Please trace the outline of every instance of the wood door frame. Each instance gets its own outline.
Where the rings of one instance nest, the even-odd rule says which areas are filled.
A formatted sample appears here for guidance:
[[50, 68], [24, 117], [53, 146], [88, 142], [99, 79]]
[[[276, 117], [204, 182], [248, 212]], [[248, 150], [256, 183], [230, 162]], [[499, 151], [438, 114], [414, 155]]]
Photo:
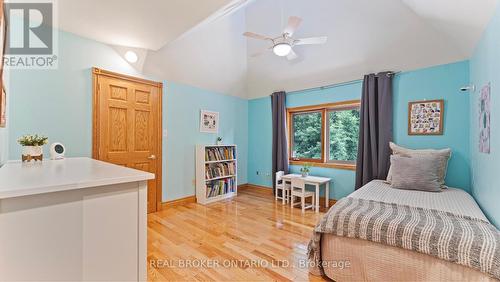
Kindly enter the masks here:
[[98, 76], [105, 76], [153, 86], [158, 88], [158, 121], [157, 119], [158, 125], [157, 131], [158, 135], [157, 146], [157, 161], [155, 177], [156, 185], [156, 211], [160, 211], [162, 203], [162, 143], [163, 139], [162, 118], [163, 114], [162, 109], [163, 83], [140, 78], [105, 70], [93, 66], [92, 71], [92, 89], [93, 93], [92, 114], [93, 118], [92, 127], [93, 127], [92, 134], [92, 158], [98, 159], [99, 155], [99, 141], [100, 126], [99, 122], [100, 116], [98, 94], [99, 96]]

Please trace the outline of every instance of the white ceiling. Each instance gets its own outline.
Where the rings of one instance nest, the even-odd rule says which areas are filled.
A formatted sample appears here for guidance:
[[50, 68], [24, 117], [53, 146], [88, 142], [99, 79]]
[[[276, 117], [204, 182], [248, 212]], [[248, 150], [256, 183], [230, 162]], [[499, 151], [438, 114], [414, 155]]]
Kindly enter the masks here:
[[[325, 0], [281, 0], [277, 1], [257, 0], [246, 8], [247, 30], [271, 36], [275, 36], [280, 34], [288, 16], [295, 15], [303, 18], [303, 22], [295, 34], [295, 38], [328, 35], [328, 43], [320, 46], [296, 46], [295, 51], [301, 56], [300, 60], [290, 62], [269, 52], [262, 56], [248, 59], [248, 72], [247, 81], [249, 98], [265, 96], [276, 90], [284, 90], [291, 91], [361, 78], [363, 74], [385, 70], [402, 71], [457, 61], [469, 58], [485, 27], [495, 11], [496, 0]], [[268, 47], [266, 42], [249, 39], [247, 48], [248, 56]]]
[[[144, 66], [145, 71], [157, 75], [159, 79], [172, 80], [231, 95], [253, 98], [266, 96], [277, 90], [290, 91], [357, 79], [368, 73], [386, 70], [403, 71], [468, 59], [495, 10], [496, 0], [225, 0], [59, 0], [59, 26], [64, 30], [108, 44], [154, 50], [149, 51]], [[241, 33], [246, 30], [275, 37], [281, 33], [288, 17], [294, 15], [303, 18], [302, 24], [293, 36], [297, 38], [328, 35], [328, 42], [324, 45], [296, 46], [295, 50], [301, 58], [290, 62], [269, 52], [259, 57], [249, 56], [269, 46], [266, 42], [243, 38]]]
[[189, 85], [219, 93], [246, 98], [246, 79], [247, 63], [246, 40], [241, 34], [245, 31], [245, 10], [240, 10], [232, 14], [199, 26], [157, 51], [149, 51], [144, 66], [144, 73], [152, 77]]
[[61, 0], [57, 1], [58, 9], [58, 24], [61, 29], [85, 37], [109, 44], [156, 50], [175, 39], [205, 19], [225, 5], [231, 2], [231, 0]]

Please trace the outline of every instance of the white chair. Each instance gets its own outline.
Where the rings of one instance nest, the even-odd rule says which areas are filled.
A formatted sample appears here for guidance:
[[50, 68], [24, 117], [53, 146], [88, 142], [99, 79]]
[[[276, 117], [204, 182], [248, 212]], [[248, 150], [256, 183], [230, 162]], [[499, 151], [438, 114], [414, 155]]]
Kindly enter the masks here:
[[[285, 182], [282, 178], [284, 174], [284, 172], [279, 170], [276, 174], [275, 187], [276, 187], [275, 196], [275, 200], [281, 199], [283, 205], [288, 202], [290, 195], [290, 184], [286, 183]], [[278, 191], [281, 190], [281, 195], [280, 197]]]
[[[310, 209], [308, 208], [314, 209], [315, 197], [315, 192], [305, 190], [305, 184], [304, 180], [299, 177], [296, 178], [292, 178], [291, 185], [291, 206], [292, 208], [298, 204], [301, 204], [302, 211], [304, 214], [305, 210], [306, 209]], [[311, 199], [311, 204], [307, 206], [306, 207], [305, 199], [307, 198], [310, 197]], [[295, 202], [295, 197], [301, 198], [301, 202]]]

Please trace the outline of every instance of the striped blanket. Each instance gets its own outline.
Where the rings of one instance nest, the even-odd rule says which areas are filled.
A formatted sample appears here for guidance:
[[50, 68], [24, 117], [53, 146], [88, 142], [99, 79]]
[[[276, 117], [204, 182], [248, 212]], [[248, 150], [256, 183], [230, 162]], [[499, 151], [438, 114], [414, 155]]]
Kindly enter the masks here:
[[352, 238], [362, 239], [415, 251], [437, 257], [441, 259], [476, 269], [493, 277], [500, 280], [500, 232], [488, 222], [481, 220], [441, 211], [347, 197], [342, 199], [335, 204], [315, 227], [313, 237], [309, 243], [308, 250], [310, 265], [319, 268], [320, 273], [324, 275], [321, 258], [320, 249], [321, 234], [325, 233]]

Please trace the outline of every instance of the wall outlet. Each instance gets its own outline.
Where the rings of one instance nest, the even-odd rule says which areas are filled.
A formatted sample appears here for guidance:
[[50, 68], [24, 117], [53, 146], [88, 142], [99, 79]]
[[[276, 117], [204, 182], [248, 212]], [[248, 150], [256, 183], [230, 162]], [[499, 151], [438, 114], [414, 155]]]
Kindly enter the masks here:
[[167, 129], [164, 129], [162, 134], [163, 136], [163, 138], [167, 138], [168, 132], [167, 134]]
[[196, 186], [196, 181], [194, 178], [192, 181], [192, 185], [195, 186]]

